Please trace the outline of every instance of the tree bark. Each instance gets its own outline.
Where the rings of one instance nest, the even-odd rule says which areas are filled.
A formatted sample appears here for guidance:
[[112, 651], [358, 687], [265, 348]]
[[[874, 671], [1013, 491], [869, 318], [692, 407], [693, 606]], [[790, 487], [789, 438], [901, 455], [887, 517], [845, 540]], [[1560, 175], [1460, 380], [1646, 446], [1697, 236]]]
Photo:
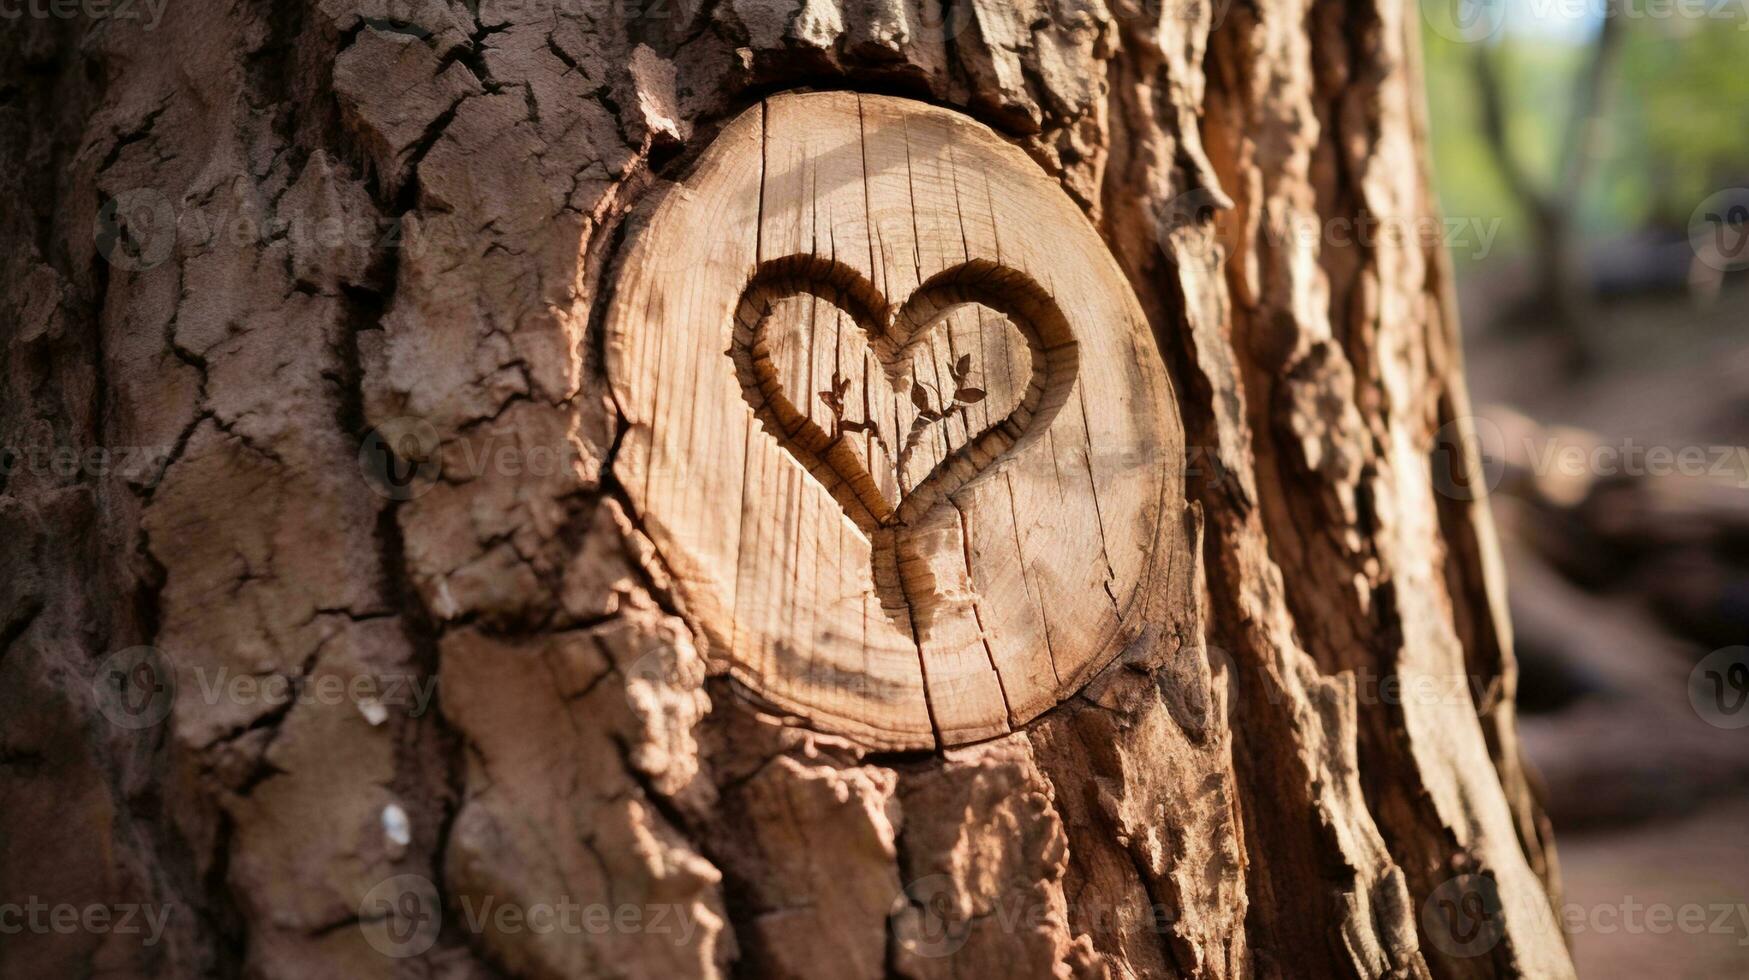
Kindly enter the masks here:
[[[161, 911], [162, 936], [111, 928], [28, 929], [0, 940], [0, 974], [156, 976], [906, 977], [1565, 976], [1572, 970], [1554, 913], [1555, 853], [1519, 753], [1504, 587], [1470, 433], [1449, 273], [1436, 236], [1331, 234], [1331, 228], [1413, 229], [1433, 217], [1413, 6], [1364, 2], [1070, 3], [910, 0], [246, 1], [166, 4], [159, 20], [26, 18], [0, 42], [0, 228], [7, 309], [0, 528], [0, 902]], [[771, 712], [730, 678], [693, 623], [613, 467], [624, 428], [604, 381], [603, 321], [639, 202], [683, 177], [720, 129], [766, 95], [806, 87], [900, 95], [969, 114], [1024, 150], [1091, 218], [1139, 298], [1183, 417], [1190, 554], [1144, 638], [1069, 698], [1011, 734], [946, 751], [876, 751]]]

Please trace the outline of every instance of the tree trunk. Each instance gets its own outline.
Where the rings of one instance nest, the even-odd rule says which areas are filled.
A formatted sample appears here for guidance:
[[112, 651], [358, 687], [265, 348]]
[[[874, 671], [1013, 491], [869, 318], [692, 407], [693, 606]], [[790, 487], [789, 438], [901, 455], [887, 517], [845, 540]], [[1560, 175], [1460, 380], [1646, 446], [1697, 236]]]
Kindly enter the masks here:
[[[0, 940], [0, 975], [593, 977], [1372, 976], [1570, 975], [1553, 897], [1554, 850], [1519, 755], [1503, 585], [1469, 429], [1450, 280], [1437, 236], [1331, 234], [1333, 228], [1411, 231], [1432, 218], [1414, 7], [1383, 3], [921, 2], [249, 0], [25, 19], [6, 32], [0, 107], [7, 310], [0, 509], [0, 893], [27, 925]], [[835, 89], [942, 106], [1020, 150], [1096, 229], [1135, 296], [1141, 371], [1166, 378], [1184, 447], [1165, 460], [1156, 602], [1072, 686], [972, 737], [869, 739], [760, 694], [760, 678], [733, 670], [627, 476], [632, 427], [610, 381], [609, 316], [654, 202], [676, 194], [731, 123], [779, 92]], [[63, 928], [26, 905], [114, 911], [106, 925]], [[674, 323], [617, 314], [614, 337], [669, 337]]]

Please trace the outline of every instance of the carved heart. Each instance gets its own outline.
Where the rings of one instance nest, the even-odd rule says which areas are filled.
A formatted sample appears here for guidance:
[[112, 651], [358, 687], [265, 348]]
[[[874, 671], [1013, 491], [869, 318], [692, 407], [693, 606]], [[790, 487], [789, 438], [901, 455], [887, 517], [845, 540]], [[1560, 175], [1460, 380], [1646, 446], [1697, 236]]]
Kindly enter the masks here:
[[[858, 271], [834, 261], [803, 254], [762, 264], [740, 299], [731, 351], [744, 395], [767, 430], [825, 486], [875, 546], [876, 586], [891, 585], [897, 532], [916, 523], [941, 501], [1044, 432], [1072, 389], [1078, 366], [1077, 348], [1066, 319], [1042, 287], [1020, 272], [986, 261], [967, 262], [932, 277], [896, 308]], [[968, 338], [946, 337], [950, 313], [969, 304], [987, 308], [999, 317], [979, 318]], [[873, 375], [883, 375], [891, 392], [874, 391]], [[821, 341], [833, 318], [839, 322], [828, 347]], [[797, 329], [784, 333], [774, 328], [780, 320]]]

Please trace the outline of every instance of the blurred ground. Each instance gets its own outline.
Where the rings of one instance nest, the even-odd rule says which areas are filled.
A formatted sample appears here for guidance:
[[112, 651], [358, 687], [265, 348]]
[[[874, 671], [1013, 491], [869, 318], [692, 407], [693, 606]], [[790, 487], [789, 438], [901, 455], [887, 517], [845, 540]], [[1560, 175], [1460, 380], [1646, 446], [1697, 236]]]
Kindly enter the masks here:
[[[1738, 280], [1706, 305], [1680, 293], [1612, 299], [1586, 333], [1594, 370], [1579, 378], [1564, 371], [1562, 342], [1528, 325], [1494, 326], [1485, 284], [1467, 290], [1464, 314], [1470, 329], [1468, 374], [1495, 489], [1493, 504], [1502, 535], [1522, 672], [1520, 695], [1525, 749], [1542, 776], [1555, 825], [1581, 977], [1749, 977], [1749, 729], [1709, 725], [1690, 701], [1690, 680], [1698, 662], [1717, 649], [1749, 643], [1749, 470], [1749, 360], [1749, 286]], [[1661, 904], [1690, 917], [1687, 927], [1647, 919], [1644, 908]], [[1653, 447], [1688, 453], [1689, 467], [1652, 465]]]
[[[1574, 952], [1581, 978], [1663, 978], [1688, 980], [1749, 977], [1749, 926], [1744, 910], [1749, 908], [1749, 850], [1743, 847], [1744, 830], [1749, 827], [1749, 801], [1738, 799], [1716, 804], [1692, 816], [1599, 832], [1567, 835], [1559, 840], [1568, 908], [1575, 910], [1568, 921], [1575, 921]], [[1661, 905], [1673, 910], [1669, 920], [1649, 910]], [[1678, 916], [1692, 908], [1686, 932]]]

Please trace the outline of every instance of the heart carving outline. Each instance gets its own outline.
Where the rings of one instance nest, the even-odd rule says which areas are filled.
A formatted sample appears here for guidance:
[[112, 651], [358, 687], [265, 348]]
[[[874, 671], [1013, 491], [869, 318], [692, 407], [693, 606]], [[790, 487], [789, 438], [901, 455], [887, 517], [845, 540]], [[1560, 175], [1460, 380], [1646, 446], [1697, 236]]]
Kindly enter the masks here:
[[[893, 550], [897, 533], [915, 524], [943, 500], [1030, 444], [1048, 428], [1069, 397], [1079, 373], [1079, 349], [1069, 322], [1049, 293], [1028, 274], [981, 258], [955, 265], [929, 278], [896, 307], [859, 271], [833, 259], [801, 254], [768, 261], [758, 266], [735, 307], [731, 355], [744, 397], [765, 429], [825, 486], [849, 518], [868, 535], [877, 552]], [[1013, 324], [1030, 348], [1032, 374], [1015, 409], [948, 453], [895, 503], [888, 501], [841, 431], [829, 434], [789, 397], [771, 359], [767, 326], [779, 301], [809, 294], [844, 311], [864, 333], [890, 384], [900, 393], [914, 350], [959, 306], [975, 303], [1000, 313]], [[882, 556], [876, 553], [876, 587], [893, 576], [882, 574]]]

